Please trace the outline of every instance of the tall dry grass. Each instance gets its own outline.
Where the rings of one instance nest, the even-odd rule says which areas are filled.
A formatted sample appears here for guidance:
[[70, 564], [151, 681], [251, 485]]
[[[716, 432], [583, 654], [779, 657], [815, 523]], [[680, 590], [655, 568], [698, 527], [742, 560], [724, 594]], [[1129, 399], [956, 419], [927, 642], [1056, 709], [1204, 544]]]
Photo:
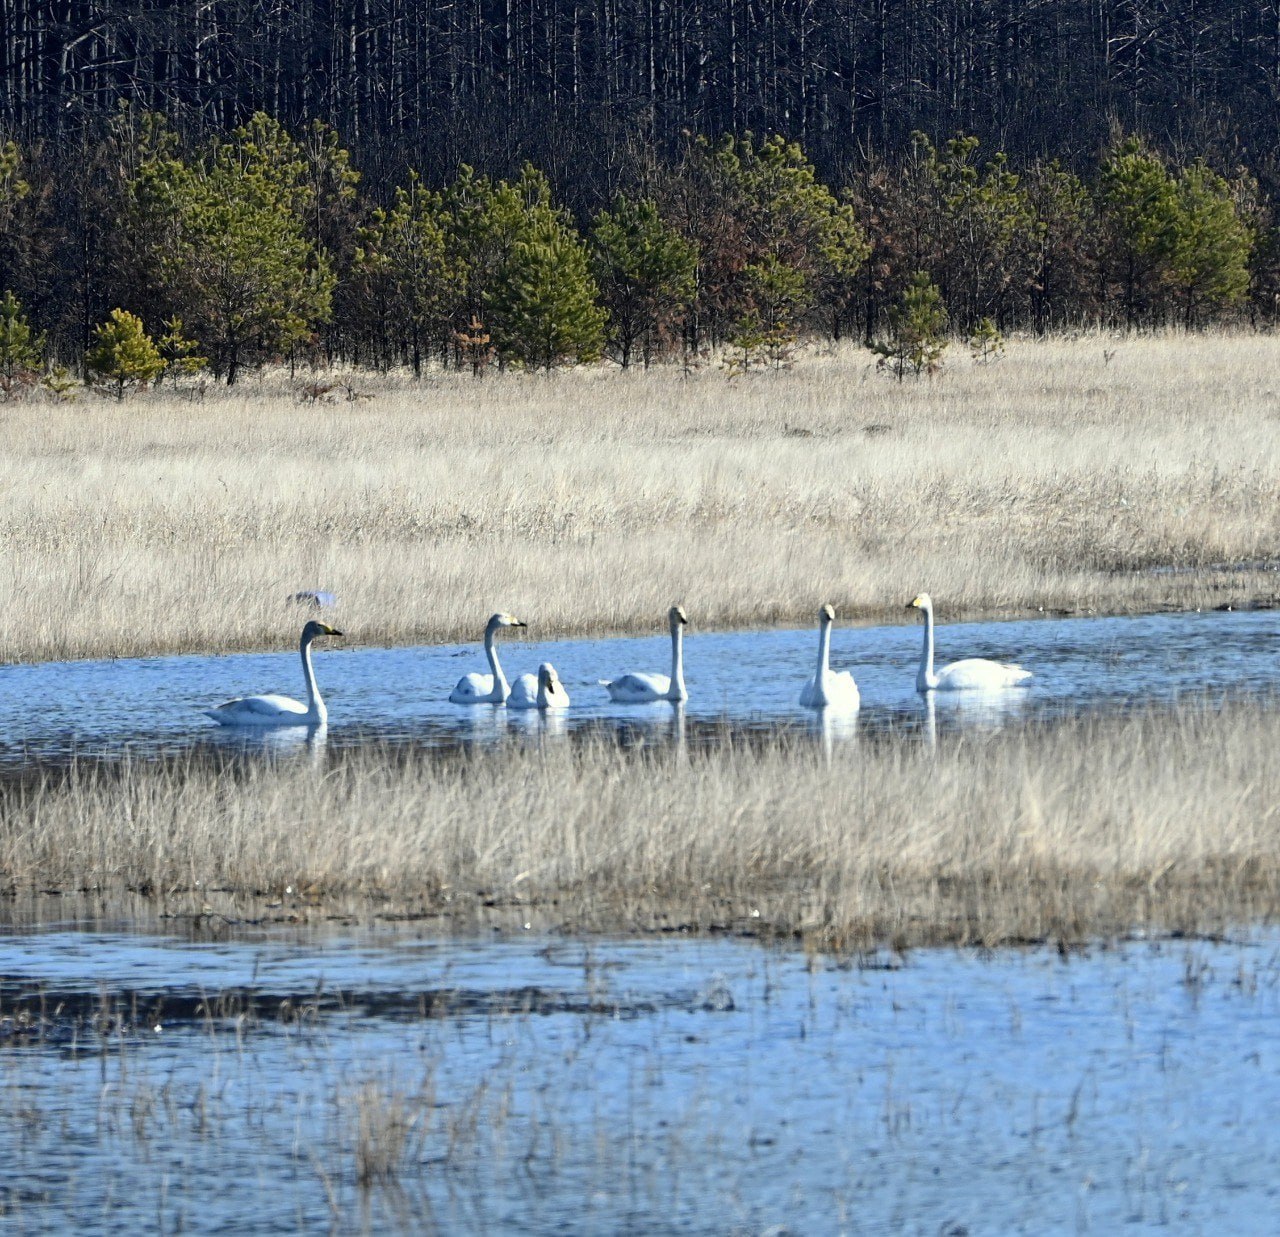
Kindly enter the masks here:
[[[547, 376], [352, 379], [372, 399], [306, 407], [280, 373], [195, 402], [164, 392], [130, 401], [4, 407], [0, 478], [0, 657], [17, 659], [276, 646], [292, 641], [294, 621], [282, 599], [299, 588], [323, 587], [341, 595], [340, 621], [360, 641], [380, 643], [474, 637], [493, 608], [515, 610], [542, 635], [651, 627], [677, 598], [705, 626], [803, 620], [828, 599], [850, 616], [884, 618], [925, 587], [951, 615], [1058, 608], [1115, 610], [1234, 601], [1275, 590], [1271, 573], [1216, 574], [1211, 565], [1273, 558], [1280, 533], [1280, 341], [1265, 335], [1023, 341], [988, 367], [957, 358], [935, 379], [896, 385], [852, 347], [808, 355], [792, 371], [731, 381], [715, 366], [694, 374], [588, 369]], [[1197, 568], [1180, 576], [1142, 574], [1152, 564]]]
[[1239, 704], [1221, 713], [1209, 707], [947, 740], [935, 751], [895, 741], [836, 745], [829, 759], [812, 741], [629, 753], [609, 744], [481, 749], [464, 759], [363, 750], [339, 755], [325, 771], [304, 763], [217, 770], [207, 764], [123, 766], [0, 788], [0, 873], [15, 894], [42, 889], [144, 890], [171, 913], [238, 917], [397, 913], [443, 915], [463, 924], [505, 909], [511, 921], [575, 929], [728, 928], [798, 936], [821, 946], [1092, 937], [1143, 925], [1191, 931], [1274, 911], [1280, 897], [1279, 715], [1262, 706]]

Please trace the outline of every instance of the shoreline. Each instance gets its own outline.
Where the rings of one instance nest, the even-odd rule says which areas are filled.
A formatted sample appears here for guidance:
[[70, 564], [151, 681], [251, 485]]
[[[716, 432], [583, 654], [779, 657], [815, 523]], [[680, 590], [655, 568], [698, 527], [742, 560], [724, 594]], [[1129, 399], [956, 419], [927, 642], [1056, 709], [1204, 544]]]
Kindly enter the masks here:
[[[1136, 618], [1160, 614], [1188, 614], [1209, 611], [1269, 612], [1280, 609], [1280, 579], [1275, 592], [1240, 596], [1239, 600], [1196, 606], [1168, 598], [1114, 608], [1076, 607], [1043, 607], [950, 609], [939, 626], [1065, 619]], [[220, 657], [297, 652], [293, 626], [282, 630], [280, 641], [218, 646], [141, 649], [118, 654], [103, 653], [68, 657], [35, 657], [0, 660], [0, 668], [55, 664], [157, 660], [185, 657]], [[545, 636], [532, 625], [519, 635], [507, 635], [506, 642], [514, 645], [568, 641], [607, 641], [663, 636], [665, 629], [659, 618], [648, 624], [624, 624], [615, 628], [568, 631]], [[326, 654], [365, 649], [389, 650], [479, 644], [483, 636], [483, 618], [479, 618], [475, 632], [451, 638], [417, 639], [411, 632], [383, 641], [353, 641], [353, 631], [344, 626], [344, 642], [326, 648]], [[756, 623], [732, 623], [702, 626], [692, 619], [688, 635], [791, 631], [804, 631], [813, 625], [804, 614]], [[913, 617], [896, 623], [897, 606], [864, 608], [847, 616], [837, 608], [837, 626], [859, 628], [919, 625]], [[298, 610], [298, 623], [305, 623], [307, 616], [324, 611]], [[1234, 575], [1237, 569], [1224, 568], [1216, 574]]]

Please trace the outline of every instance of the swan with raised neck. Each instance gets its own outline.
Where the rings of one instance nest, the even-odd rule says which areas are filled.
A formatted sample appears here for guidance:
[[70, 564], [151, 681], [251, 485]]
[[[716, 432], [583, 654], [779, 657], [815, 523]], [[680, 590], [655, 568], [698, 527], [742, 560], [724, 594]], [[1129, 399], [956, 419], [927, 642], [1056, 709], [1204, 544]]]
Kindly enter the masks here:
[[860, 703], [860, 695], [852, 674], [848, 671], [832, 671], [829, 664], [831, 632], [835, 619], [835, 610], [830, 604], [825, 604], [819, 612], [819, 643], [817, 663], [814, 675], [805, 683], [800, 696], [800, 703], [803, 707], [816, 708], [857, 708]]
[[682, 606], [675, 605], [667, 612], [671, 639], [671, 672], [669, 676], [639, 672], [625, 674], [614, 680], [598, 680], [606, 688], [612, 701], [619, 703], [645, 703], [664, 700], [676, 703], [687, 701], [688, 696], [683, 671], [683, 629], [689, 622]]
[[307, 705], [282, 695], [263, 695], [232, 699], [204, 712], [222, 726], [297, 726], [320, 727], [327, 723], [327, 710], [316, 681], [311, 656], [311, 645], [318, 636], [343, 636], [342, 632], [327, 624], [312, 620], [302, 628], [299, 648], [307, 694]]
[[917, 692], [972, 690], [995, 690], [1028, 685], [1033, 676], [1032, 672], [1014, 664], [1000, 663], [990, 659], [972, 658], [953, 662], [935, 673], [934, 666], [934, 614], [931, 596], [922, 592], [906, 605], [908, 609], [914, 608], [922, 613], [924, 626], [923, 642], [916, 680]]
[[486, 626], [484, 638], [484, 650], [490, 666], [490, 674], [468, 673], [459, 680], [449, 697], [450, 702], [461, 704], [505, 704], [510, 694], [510, 687], [501, 667], [495, 644], [496, 632], [505, 627], [526, 627], [525, 623], [512, 615], [499, 611], [491, 616]]

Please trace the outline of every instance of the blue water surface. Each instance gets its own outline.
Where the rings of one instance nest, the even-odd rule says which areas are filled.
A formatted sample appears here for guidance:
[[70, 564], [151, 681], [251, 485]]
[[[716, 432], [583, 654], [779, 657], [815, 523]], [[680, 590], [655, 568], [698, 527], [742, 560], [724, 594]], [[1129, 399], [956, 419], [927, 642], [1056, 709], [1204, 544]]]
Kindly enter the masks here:
[[[106, 932], [0, 932], [0, 1229], [19, 1232], [77, 1232], [962, 1233], [1273, 1233], [1280, 1200], [1280, 1151], [1270, 1118], [1280, 1105], [1280, 940], [1273, 931], [1222, 941], [1133, 941], [1064, 958], [1046, 948], [997, 952], [925, 950], [846, 963], [729, 940], [450, 939], [385, 927], [372, 932], [280, 935], [230, 941]], [[408, 1125], [390, 1177], [361, 1182], [360, 1130], [402, 1114]], [[134, 1016], [158, 993], [217, 995], [237, 990], [237, 1004], [207, 1017]], [[77, 991], [114, 1014], [67, 1028]], [[322, 1012], [298, 1016], [312, 995], [348, 995]], [[20, 1011], [38, 1010], [39, 1029], [13, 1030]]]
[[[943, 624], [937, 630], [938, 664], [971, 655], [1019, 662], [1036, 675], [1030, 688], [991, 694], [938, 693], [933, 711], [940, 726], [1005, 724], [1031, 718], [1172, 704], [1189, 697], [1241, 696], [1272, 697], [1280, 686], [1280, 613], [1210, 611], [1127, 617], [1040, 618], [1020, 621]], [[500, 653], [509, 679], [548, 660], [556, 666], [573, 702], [559, 717], [539, 718], [492, 706], [456, 707], [446, 697], [461, 674], [487, 669], [480, 644], [390, 648], [317, 644], [314, 665], [330, 714], [324, 741], [331, 747], [381, 740], [443, 745], [525, 731], [563, 735], [609, 727], [663, 731], [673, 724], [672, 705], [613, 705], [598, 680], [631, 671], [670, 671], [670, 643], [666, 637], [551, 641], [501, 639]], [[175, 657], [14, 665], [0, 669], [0, 764], [129, 750], [143, 755], [203, 745], [243, 743], [243, 735], [225, 733], [201, 712], [230, 696], [274, 692], [304, 697], [299, 655], [292, 650], [269, 654]], [[797, 704], [800, 688], [815, 668], [816, 628], [699, 633], [694, 626], [684, 644], [689, 700], [681, 712], [681, 725], [719, 724], [760, 729], [804, 727], [812, 717]], [[919, 729], [928, 715], [913, 685], [922, 636], [918, 625], [835, 628], [831, 664], [853, 672], [863, 695], [857, 730]], [[302, 742], [301, 731], [275, 736], [275, 743]]]

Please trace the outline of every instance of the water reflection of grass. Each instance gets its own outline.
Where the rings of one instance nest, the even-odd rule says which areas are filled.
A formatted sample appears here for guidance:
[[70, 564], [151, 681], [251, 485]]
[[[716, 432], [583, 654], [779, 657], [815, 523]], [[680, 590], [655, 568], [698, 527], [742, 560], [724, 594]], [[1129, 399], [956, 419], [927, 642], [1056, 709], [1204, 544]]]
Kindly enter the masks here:
[[[0, 787], [0, 871], [15, 895], [48, 889], [144, 894], [168, 913], [233, 917], [305, 917], [329, 913], [439, 915], [466, 924], [483, 913], [576, 930], [727, 930], [800, 937], [820, 947], [853, 948], [876, 942], [1078, 940], [1143, 925], [1194, 931], [1274, 908], [1280, 889], [1280, 774], [1273, 756], [1280, 738], [1280, 717], [1258, 704], [1186, 705], [1175, 712], [1082, 720], [979, 735], [943, 733], [936, 744], [883, 740], [822, 744], [803, 734], [699, 748], [511, 743], [457, 754], [372, 750], [337, 752], [325, 766], [303, 759], [218, 766], [201, 761], [88, 768]], [[22, 897], [6, 899], [7, 913], [20, 917]]]
[[[1012, 343], [999, 365], [973, 366], [958, 358], [927, 384], [880, 382], [857, 347], [806, 359], [792, 371], [728, 384], [720, 371], [506, 377], [360, 380], [376, 397], [354, 406], [301, 408], [280, 379], [209, 394], [201, 406], [162, 393], [118, 408], [17, 405], [7, 410], [0, 476], [0, 653], [14, 659], [280, 646], [292, 621], [284, 599], [300, 588], [332, 589], [341, 597], [340, 625], [367, 644], [476, 637], [485, 616], [499, 604], [520, 614], [540, 637], [656, 627], [672, 601], [683, 600], [696, 626], [811, 621], [819, 603], [832, 600], [845, 616], [902, 617], [902, 603], [927, 586], [949, 619], [968, 613], [1213, 604], [1275, 593], [1274, 552], [1280, 537], [1280, 426], [1272, 393], [1276, 341], [1263, 335]], [[1239, 575], [1207, 568], [1248, 563]]]

